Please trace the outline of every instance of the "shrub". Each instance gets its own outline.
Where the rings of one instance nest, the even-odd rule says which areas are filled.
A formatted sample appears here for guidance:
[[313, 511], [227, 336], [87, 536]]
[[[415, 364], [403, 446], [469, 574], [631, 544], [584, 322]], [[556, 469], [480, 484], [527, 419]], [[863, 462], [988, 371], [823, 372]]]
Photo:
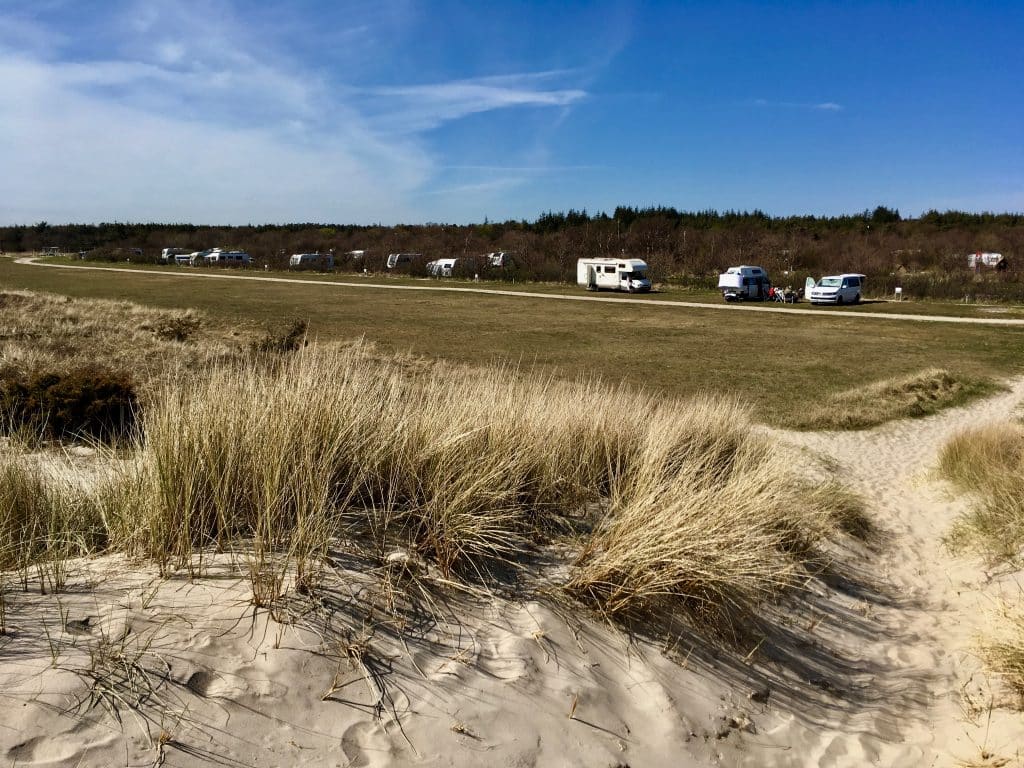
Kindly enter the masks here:
[[285, 331], [278, 333], [269, 332], [261, 339], [251, 344], [251, 350], [258, 354], [294, 352], [305, 346], [307, 342], [306, 337], [309, 323], [305, 320], [297, 319], [292, 321]]
[[0, 412], [4, 414], [3, 424], [9, 431], [26, 431], [39, 437], [56, 439], [79, 438], [108, 441], [121, 439], [133, 430], [138, 409], [138, 400], [130, 377], [124, 373], [88, 368], [63, 373], [41, 372], [22, 378], [10, 373], [0, 383]]

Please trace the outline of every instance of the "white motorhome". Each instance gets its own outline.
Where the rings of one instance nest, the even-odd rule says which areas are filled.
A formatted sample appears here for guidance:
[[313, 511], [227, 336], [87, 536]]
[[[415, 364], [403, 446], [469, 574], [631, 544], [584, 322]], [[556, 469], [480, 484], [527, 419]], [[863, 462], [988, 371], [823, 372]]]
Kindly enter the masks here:
[[408, 265], [415, 259], [422, 258], [422, 254], [418, 253], [393, 253], [388, 255], [386, 265], [388, 269], [393, 269], [401, 265]]
[[323, 254], [316, 252], [314, 253], [308, 253], [292, 254], [289, 259], [289, 267], [292, 269], [311, 269], [322, 271], [333, 269], [334, 265], [334, 257], [332, 253]]
[[759, 266], [745, 265], [728, 268], [725, 273], [720, 274], [718, 280], [718, 287], [726, 301], [753, 300], [767, 300], [771, 284], [767, 272]]
[[600, 257], [600, 258], [579, 259], [577, 263], [577, 283], [591, 290], [607, 289], [634, 292], [651, 290], [651, 282], [647, 275], [647, 264], [641, 259], [621, 259]]
[[452, 277], [455, 266], [458, 260], [457, 258], [444, 258], [428, 262], [426, 268], [429, 275], [436, 277]]

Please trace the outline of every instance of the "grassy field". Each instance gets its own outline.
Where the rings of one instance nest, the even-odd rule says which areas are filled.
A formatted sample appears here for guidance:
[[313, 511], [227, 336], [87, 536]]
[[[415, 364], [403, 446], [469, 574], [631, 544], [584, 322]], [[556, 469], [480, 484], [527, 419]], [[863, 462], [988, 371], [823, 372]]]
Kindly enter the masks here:
[[452, 293], [424, 293], [220, 280], [202, 280], [31, 267], [1, 259], [0, 287], [52, 292], [76, 297], [124, 299], [160, 308], [195, 308], [222, 334], [233, 329], [244, 336], [284, 327], [293, 317], [309, 320], [310, 333], [325, 341], [365, 338], [385, 350], [472, 364], [510, 362], [568, 378], [591, 376], [613, 383], [624, 382], [658, 394], [687, 395], [703, 391], [732, 393], [753, 404], [755, 419], [778, 425], [796, 424], [807, 407], [838, 391], [939, 366], [957, 375], [1002, 377], [1024, 371], [1024, 328], [854, 320], [849, 318], [658, 308], [632, 304], [551, 302], [539, 299]]
[[[251, 269], [240, 274], [258, 277], [269, 276], [308, 281], [363, 284], [368, 283], [407, 286], [428, 286], [453, 289], [466, 288], [576, 296], [583, 295], [581, 287], [562, 283], [475, 281], [455, 278], [437, 279], [414, 277], [402, 274], [337, 272], [332, 273], [269, 271]], [[934, 315], [987, 318], [997, 317], [1024, 318], [1024, 305], [993, 304], [989, 305], [970, 303], [907, 299], [900, 301], [873, 295], [869, 288], [865, 302], [855, 306], [845, 305], [838, 310], [869, 314], [876, 313]], [[677, 301], [721, 304], [723, 300], [719, 291], [661, 284], [649, 294], [631, 295], [608, 291], [599, 293], [602, 298], [640, 298], [651, 301]], [[84, 262], [66, 257], [45, 257], [50, 262], [68, 265], [151, 271], [157, 274], [185, 274], [211, 272], [205, 268], [198, 268], [119, 262]], [[796, 312], [812, 309], [833, 309], [826, 305], [813, 305], [805, 301], [794, 304], [763, 304]]]

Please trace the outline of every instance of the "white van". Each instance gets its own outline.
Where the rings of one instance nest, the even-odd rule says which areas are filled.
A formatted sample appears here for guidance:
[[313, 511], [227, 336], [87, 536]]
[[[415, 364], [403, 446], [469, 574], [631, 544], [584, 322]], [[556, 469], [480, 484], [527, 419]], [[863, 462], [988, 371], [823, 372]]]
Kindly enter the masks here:
[[641, 259], [621, 259], [600, 257], [602, 258], [579, 259], [577, 265], [577, 281], [579, 285], [586, 286], [588, 290], [610, 289], [631, 292], [645, 292], [651, 290], [651, 282], [647, 275], [647, 264]]
[[839, 275], [825, 276], [819, 280], [811, 291], [808, 298], [812, 304], [833, 304], [840, 305], [845, 303], [856, 304], [861, 301], [865, 275], [854, 273], [844, 273]]
[[767, 300], [771, 284], [767, 271], [758, 266], [742, 265], [728, 268], [725, 273], [719, 274], [718, 287], [726, 301], [757, 300]]

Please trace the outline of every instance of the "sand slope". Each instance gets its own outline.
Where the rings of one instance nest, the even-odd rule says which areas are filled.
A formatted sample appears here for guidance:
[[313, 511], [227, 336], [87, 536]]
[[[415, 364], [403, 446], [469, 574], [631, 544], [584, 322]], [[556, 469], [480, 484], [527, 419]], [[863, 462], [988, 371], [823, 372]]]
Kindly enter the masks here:
[[[296, 596], [269, 611], [252, 609], [243, 557], [217, 556], [203, 580], [159, 579], [151, 569], [112, 556], [78, 564], [71, 590], [59, 596], [8, 590], [8, 635], [0, 638], [0, 765], [588, 766], [928, 766], [1021, 764], [1024, 716], [990, 707], [1002, 701], [998, 685], [987, 680], [969, 649], [998, 593], [1014, 586], [1012, 574], [988, 579], [977, 563], [952, 559], [940, 541], [961, 506], [929, 472], [943, 441], [961, 426], [1004, 417], [1024, 398], [1024, 381], [1010, 392], [966, 408], [857, 433], [769, 433], [821, 471], [821, 459], [866, 498], [886, 535], [881, 543], [844, 552], [802, 594], [770, 607], [764, 625], [749, 627], [733, 649], [679, 626], [669, 640], [631, 637], [533, 588], [476, 596], [430, 587], [425, 602], [397, 606], [393, 613], [368, 609], [379, 596], [382, 572], [341, 552], [316, 596]], [[565, 565], [555, 552], [540, 571], [552, 577]]]

